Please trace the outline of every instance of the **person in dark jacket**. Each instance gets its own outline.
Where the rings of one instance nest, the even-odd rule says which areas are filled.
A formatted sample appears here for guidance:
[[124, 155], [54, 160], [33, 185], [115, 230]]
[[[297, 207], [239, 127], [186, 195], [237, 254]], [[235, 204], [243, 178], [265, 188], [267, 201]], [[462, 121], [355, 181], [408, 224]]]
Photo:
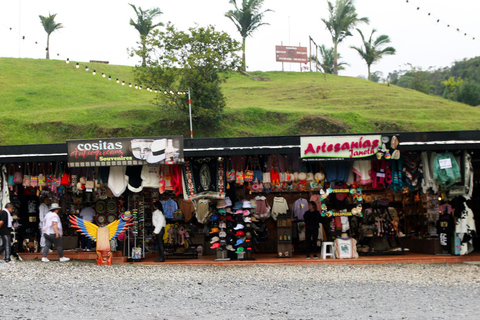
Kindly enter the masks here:
[[305, 226], [306, 230], [306, 241], [307, 259], [310, 259], [310, 254], [313, 253], [313, 258], [318, 260], [317, 251], [317, 241], [319, 233], [319, 227], [321, 218], [320, 213], [317, 209], [317, 204], [313, 201], [309, 201], [309, 210], [305, 212], [304, 217]]

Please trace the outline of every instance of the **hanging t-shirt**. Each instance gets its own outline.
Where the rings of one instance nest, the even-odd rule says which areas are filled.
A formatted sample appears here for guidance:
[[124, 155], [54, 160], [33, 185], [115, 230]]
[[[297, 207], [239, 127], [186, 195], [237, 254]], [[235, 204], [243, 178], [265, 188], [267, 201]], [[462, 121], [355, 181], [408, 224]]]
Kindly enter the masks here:
[[112, 192], [115, 197], [119, 197], [123, 194], [127, 187], [127, 176], [125, 175], [126, 171], [126, 166], [112, 166], [110, 169], [108, 180], [108, 186], [109, 188]]
[[142, 168], [141, 174], [142, 182], [142, 186], [148, 188], [158, 188], [159, 186], [159, 170], [160, 166], [158, 165], [144, 165]]
[[[315, 202], [317, 206], [317, 210], [321, 210], [322, 200], [320, 194], [314, 194], [310, 197], [310, 201], [311, 201]], [[308, 203], [307, 205], [307, 211], [308, 209]]]
[[163, 204], [163, 210], [165, 218], [169, 219], [173, 219], [173, 213], [178, 210], [178, 205], [176, 201], [172, 199], [167, 199]]
[[295, 201], [293, 211], [295, 217], [299, 220], [303, 220], [305, 212], [309, 210], [308, 206], [308, 202], [307, 200], [303, 198], [300, 198]]
[[126, 175], [128, 178], [128, 189], [133, 192], [137, 193], [142, 191], [143, 190], [141, 174], [142, 170], [142, 166], [128, 166], [126, 170]]

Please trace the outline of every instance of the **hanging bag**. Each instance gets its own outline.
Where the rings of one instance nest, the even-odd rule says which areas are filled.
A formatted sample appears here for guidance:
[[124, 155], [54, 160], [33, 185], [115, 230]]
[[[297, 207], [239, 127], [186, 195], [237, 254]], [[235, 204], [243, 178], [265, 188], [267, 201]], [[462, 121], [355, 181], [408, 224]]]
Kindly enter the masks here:
[[254, 178], [254, 174], [253, 170], [249, 169], [250, 167], [251, 161], [251, 157], [249, 157], [247, 161], [247, 165], [246, 169], [244, 173], [244, 181], [247, 182], [252, 182]]
[[23, 175], [21, 171], [21, 166], [19, 165], [18, 169], [19, 170], [14, 173], [14, 183], [17, 184], [22, 184], [23, 182]]
[[229, 163], [230, 170], [227, 170], [226, 173], [226, 178], [227, 182], [235, 182], [236, 180], [236, 176], [235, 169], [233, 167], [231, 158], [230, 156]]
[[38, 175], [37, 166], [34, 162], [33, 164], [32, 173], [30, 180], [31, 180], [31, 187], [38, 187]]
[[61, 186], [66, 187], [70, 187], [71, 185], [71, 175], [64, 170], [64, 172], [61, 179]]
[[22, 183], [23, 187], [29, 187], [31, 186], [31, 182], [30, 167], [29, 163], [26, 163], [24, 170], [25, 174], [23, 176], [23, 181]]
[[38, 186], [41, 188], [45, 187], [47, 185], [46, 183], [45, 170], [44, 165], [42, 162], [40, 172], [38, 176]]

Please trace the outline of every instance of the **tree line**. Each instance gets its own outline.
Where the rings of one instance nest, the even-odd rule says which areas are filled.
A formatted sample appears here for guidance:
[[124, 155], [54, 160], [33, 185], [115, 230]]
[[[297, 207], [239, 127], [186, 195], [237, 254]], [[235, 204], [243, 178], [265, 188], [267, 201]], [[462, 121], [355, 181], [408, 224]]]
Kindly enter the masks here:
[[406, 69], [400, 70], [396, 70], [388, 74], [387, 81], [392, 84], [407, 88], [413, 89], [427, 94], [438, 95], [450, 100], [459, 102], [474, 106], [480, 106], [480, 57], [468, 59], [464, 59], [461, 61], [455, 61], [450, 67], [436, 68], [431, 67], [426, 70], [416, 67], [411, 64], [406, 64]]

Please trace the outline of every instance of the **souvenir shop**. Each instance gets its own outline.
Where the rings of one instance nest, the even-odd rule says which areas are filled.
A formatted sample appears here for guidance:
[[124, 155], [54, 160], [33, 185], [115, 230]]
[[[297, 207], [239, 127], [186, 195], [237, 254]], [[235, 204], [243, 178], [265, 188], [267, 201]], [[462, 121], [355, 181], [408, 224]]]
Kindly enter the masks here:
[[334, 255], [338, 258], [355, 258], [359, 255], [395, 255], [410, 252], [437, 254], [466, 255], [478, 248], [476, 221], [480, 221], [480, 195], [478, 167], [480, 160], [480, 131], [457, 131], [451, 132], [395, 133], [352, 135], [185, 139], [179, 136], [165, 137], [71, 140], [65, 144], [0, 146], [0, 160], [2, 164], [2, 203], [15, 203], [18, 218], [15, 227], [18, 250], [22, 252], [36, 252], [39, 246], [39, 207], [41, 203], [60, 202], [65, 227], [64, 249], [80, 248], [78, 233], [69, 227], [68, 215], [77, 215], [87, 206], [95, 211], [94, 224], [104, 226], [118, 219], [134, 219], [126, 233], [111, 242], [111, 249], [136, 262], [154, 254], [157, 246], [153, 236], [152, 214], [154, 202], [161, 200], [167, 222], [164, 238], [166, 258], [196, 258], [202, 254], [217, 260], [254, 260], [257, 254], [268, 254], [283, 258], [305, 254], [305, 227], [304, 216], [313, 200], [321, 215], [318, 240], [319, 252], [322, 242], [333, 242]]

